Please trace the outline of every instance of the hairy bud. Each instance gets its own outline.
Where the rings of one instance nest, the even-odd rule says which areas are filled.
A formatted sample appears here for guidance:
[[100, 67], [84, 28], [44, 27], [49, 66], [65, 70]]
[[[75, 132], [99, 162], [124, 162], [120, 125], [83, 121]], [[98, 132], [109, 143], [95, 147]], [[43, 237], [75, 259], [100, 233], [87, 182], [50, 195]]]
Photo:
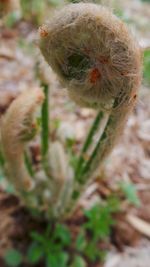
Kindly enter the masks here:
[[141, 71], [140, 67], [141, 61], [141, 55], [139, 47], [132, 37], [124, 23], [104, 7], [95, 4], [83, 3], [69, 5], [57, 13], [54, 18], [40, 28], [40, 48], [46, 60], [51, 66], [53, 70], [57, 73], [63, 85], [68, 89], [70, 97], [79, 104], [87, 107], [107, 109], [111, 105], [114, 98], [123, 96], [125, 102], [127, 96], [135, 94], [141, 78]]
[[94, 150], [87, 161], [84, 160], [83, 153], [89, 141], [87, 138], [77, 166], [75, 189], [72, 195], [72, 199], [68, 205], [68, 211], [72, 212], [82, 192], [89, 183], [95, 172], [113, 148], [125, 124], [126, 120], [136, 101], [137, 97], [137, 92], [141, 79], [141, 52], [139, 47], [123, 22], [104, 7], [90, 3], [80, 3], [78, 4], [71, 4], [60, 11], [47, 23], [39, 29], [40, 36], [39, 45], [42, 53], [45, 59], [52, 68], [57, 74], [63, 86], [67, 88], [70, 96], [76, 103], [80, 105], [97, 109], [101, 112], [109, 111], [108, 120], [102, 134], [99, 138]]
[[39, 89], [34, 89], [36, 90], [27, 91], [23, 93], [11, 104], [3, 118], [1, 128], [1, 139], [4, 156], [6, 160], [7, 164], [8, 176], [13, 183], [17, 191], [24, 190], [28, 191], [33, 188], [33, 183], [28, 172], [27, 171], [24, 162], [24, 148], [25, 142], [32, 138], [35, 134], [36, 128], [35, 122], [33, 120], [33, 115], [38, 106], [42, 104], [44, 97], [43, 92]]

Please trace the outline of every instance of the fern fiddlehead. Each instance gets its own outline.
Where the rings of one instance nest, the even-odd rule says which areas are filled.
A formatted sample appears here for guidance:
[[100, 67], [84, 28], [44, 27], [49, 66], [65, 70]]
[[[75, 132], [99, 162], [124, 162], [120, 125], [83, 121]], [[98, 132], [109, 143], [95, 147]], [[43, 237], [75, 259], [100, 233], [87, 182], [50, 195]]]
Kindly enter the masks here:
[[[71, 98], [79, 105], [93, 108], [105, 113], [109, 111], [109, 117], [103, 133], [99, 139], [88, 160], [85, 163], [81, 154], [76, 172], [75, 183], [75, 187], [70, 206], [72, 208], [80, 195], [80, 193], [93, 175], [94, 172], [111, 150], [118, 139], [127, 119], [128, 115], [132, 109], [136, 101], [138, 88], [141, 80], [141, 53], [139, 47], [123, 22], [104, 7], [94, 4], [84, 3], [69, 5], [57, 13], [54, 18], [40, 28], [40, 49], [45, 59], [55, 72], [57, 73], [61, 83], [66, 87]], [[82, 152], [86, 150], [86, 142]]]

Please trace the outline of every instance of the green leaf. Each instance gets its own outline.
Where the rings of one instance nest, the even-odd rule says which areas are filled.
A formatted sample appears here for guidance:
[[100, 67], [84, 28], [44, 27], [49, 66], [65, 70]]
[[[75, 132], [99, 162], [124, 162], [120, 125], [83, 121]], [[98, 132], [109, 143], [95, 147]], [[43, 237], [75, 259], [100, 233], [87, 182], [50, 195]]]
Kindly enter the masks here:
[[46, 267], [52, 267], [53, 266], [54, 267], [58, 267], [58, 262], [55, 256], [51, 254], [48, 254], [46, 260]]
[[61, 241], [63, 245], [69, 245], [71, 241], [71, 237], [70, 233], [68, 229], [65, 225], [59, 224], [57, 224], [55, 229], [54, 238], [56, 239], [60, 239], [60, 241]]
[[32, 239], [42, 244], [45, 242], [44, 239], [44, 237], [40, 234], [36, 232], [32, 232], [31, 235]]
[[57, 118], [52, 120], [51, 119], [52, 128], [54, 128], [54, 130], [58, 129], [60, 127], [61, 121], [61, 120]]
[[21, 17], [18, 11], [14, 11], [10, 13], [6, 16], [5, 21], [5, 23], [7, 27], [11, 28], [19, 21]]
[[4, 180], [4, 176], [0, 173], [0, 182]]
[[47, 256], [46, 263], [46, 267], [67, 267], [68, 258], [69, 258], [67, 253], [61, 252], [59, 253], [53, 253], [52, 255], [50, 252]]
[[95, 262], [96, 260], [97, 258], [98, 260], [99, 253], [99, 249], [97, 247], [97, 243], [93, 242], [89, 242], [91, 243], [88, 243], [87, 248], [86, 246], [85, 252], [84, 252], [86, 256], [90, 261]]
[[133, 205], [138, 206], [140, 205], [140, 201], [137, 195], [137, 192], [134, 184], [130, 182], [124, 182], [120, 183], [120, 186], [125, 195], [130, 203], [135, 204]]
[[79, 252], [83, 252], [85, 248], [87, 243], [85, 235], [86, 234], [82, 231], [77, 237], [75, 245], [75, 247]]
[[150, 84], [150, 50], [146, 50], [145, 52], [144, 50], [144, 69], [143, 74], [146, 81]]
[[40, 261], [44, 254], [44, 253], [41, 246], [40, 246], [35, 243], [33, 243], [29, 248], [27, 256], [28, 259], [31, 264], [34, 264]]
[[49, 3], [55, 6], [61, 5], [61, 1], [63, 0], [48, 0]]
[[66, 141], [66, 145], [68, 149], [72, 149], [73, 145], [75, 144], [76, 140], [72, 138], [67, 138]]
[[107, 199], [107, 203], [108, 209], [111, 210], [109, 211], [113, 213], [119, 211], [120, 207], [120, 199], [114, 195], [110, 195]]
[[13, 249], [11, 249], [7, 251], [4, 257], [4, 259], [7, 265], [11, 267], [15, 267], [19, 266], [22, 262], [23, 258], [21, 253], [17, 250]]
[[68, 253], [62, 252], [61, 252], [58, 257], [59, 259], [59, 263], [60, 265], [58, 266], [62, 267], [66, 267], [69, 265], [67, 265], [69, 258], [69, 257]]
[[71, 267], [86, 267], [87, 265], [85, 261], [82, 257], [77, 255], [76, 257], [75, 255], [75, 257], [72, 264], [71, 263]]
[[13, 185], [12, 184], [8, 184], [6, 188], [6, 192], [12, 194], [14, 194], [15, 190]]
[[88, 230], [92, 233], [93, 237], [93, 240], [96, 240], [103, 239], [108, 237], [110, 233], [110, 226], [114, 224], [114, 222], [111, 216], [111, 213], [107, 204], [103, 205], [96, 205], [89, 210], [85, 211], [85, 216], [86, 216], [88, 220], [87, 221], [84, 225], [84, 228]]

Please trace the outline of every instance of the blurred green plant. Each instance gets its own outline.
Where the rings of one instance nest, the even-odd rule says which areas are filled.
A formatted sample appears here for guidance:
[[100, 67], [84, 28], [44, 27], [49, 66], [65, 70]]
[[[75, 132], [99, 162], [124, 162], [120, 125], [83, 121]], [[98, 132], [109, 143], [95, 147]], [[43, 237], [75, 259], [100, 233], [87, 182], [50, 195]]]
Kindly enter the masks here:
[[86, 267], [87, 265], [85, 261], [82, 256], [78, 255], [77, 254], [74, 258], [70, 267]]
[[150, 50], [145, 50], [144, 53], [144, 66], [143, 75], [145, 80], [149, 85], [150, 83]]
[[68, 153], [69, 157], [69, 160], [70, 164], [74, 170], [76, 169], [78, 162], [78, 157], [75, 152], [74, 149], [74, 145], [76, 142], [76, 140], [71, 138], [67, 138], [66, 141], [66, 149]]
[[46, 1], [36, 0], [20, 0], [21, 9], [22, 11], [22, 15], [25, 20], [31, 21], [38, 25], [42, 23], [46, 8]]
[[9, 13], [5, 16], [4, 20], [4, 24], [5, 22], [6, 27], [11, 28], [13, 28], [21, 18], [21, 16], [20, 12], [16, 11], [14, 11]]
[[104, 260], [106, 250], [101, 250], [98, 245], [99, 242], [108, 240], [111, 230], [112, 225], [114, 225], [113, 214], [119, 210], [120, 204], [119, 199], [115, 196], [110, 196], [104, 203], [100, 204], [96, 204], [90, 209], [83, 212], [85, 219], [85, 223], [82, 224], [79, 229], [80, 229], [78, 234], [74, 241], [73, 240], [72, 233], [66, 224], [54, 223], [48, 224], [44, 232], [36, 232], [34, 231], [30, 233], [31, 241], [29, 247], [25, 256], [21, 254], [18, 250], [8, 250], [5, 255], [5, 261], [9, 267], [16, 267], [25, 262], [31, 265], [31, 266], [40, 263], [44, 263], [46, 267], [86, 267], [86, 258], [91, 264], [99, 260]]
[[121, 182], [120, 184], [120, 188], [121, 188], [127, 200], [132, 204], [136, 206], [140, 206], [140, 201], [138, 197], [136, 188], [134, 184], [130, 182]]
[[118, 198], [114, 196], [110, 196], [106, 201], [106, 202], [102, 204], [98, 204], [94, 205], [91, 209], [87, 210], [84, 211], [86, 222], [83, 224], [82, 229], [77, 237], [75, 245], [77, 251], [86, 257], [92, 263], [104, 259], [106, 252], [105, 250], [101, 250], [98, 245], [100, 241], [107, 241], [110, 235], [112, 225], [113, 226], [115, 222], [112, 215], [117, 212], [119, 211], [120, 206], [120, 202]]
[[7, 266], [12, 267], [17, 267], [22, 263], [23, 259], [22, 254], [17, 250], [13, 249], [9, 249], [6, 253], [4, 259], [7, 265]]
[[48, 3], [55, 6], [60, 6], [58, 5], [64, 4], [64, 1], [60, 0], [48, 0]]
[[68, 2], [75, 3], [83, 2], [80, 0], [68, 0]]
[[27, 256], [27, 260], [28, 260], [30, 264], [34, 264], [38, 262], [42, 259], [46, 262], [46, 267], [52, 267], [50, 266], [57, 267], [66, 267], [68, 262], [69, 256], [67, 252], [65, 252], [65, 248], [70, 245], [71, 240], [71, 236], [69, 231], [65, 225], [60, 224], [56, 224], [54, 229], [51, 228], [51, 226], [48, 226], [46, 231], [44, 234], [36, 233], [38, 232], [33, 232], [31, 233], [31, 237], [33, 241], [28, 250]]

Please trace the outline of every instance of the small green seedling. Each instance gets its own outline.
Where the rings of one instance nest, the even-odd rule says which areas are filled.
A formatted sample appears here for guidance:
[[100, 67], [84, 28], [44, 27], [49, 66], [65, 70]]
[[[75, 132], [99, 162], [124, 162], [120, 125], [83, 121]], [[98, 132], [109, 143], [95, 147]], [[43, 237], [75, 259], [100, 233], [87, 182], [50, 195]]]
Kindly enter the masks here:
[[9, 267], [16, 267], [20, 266], [21, 262], [22, 264], [23, 259], [22, 255], [18, 250], [14, 249], [10, 249], [9, 251], [8, 249], [5, 255], [4, 259], [6, 263]]

